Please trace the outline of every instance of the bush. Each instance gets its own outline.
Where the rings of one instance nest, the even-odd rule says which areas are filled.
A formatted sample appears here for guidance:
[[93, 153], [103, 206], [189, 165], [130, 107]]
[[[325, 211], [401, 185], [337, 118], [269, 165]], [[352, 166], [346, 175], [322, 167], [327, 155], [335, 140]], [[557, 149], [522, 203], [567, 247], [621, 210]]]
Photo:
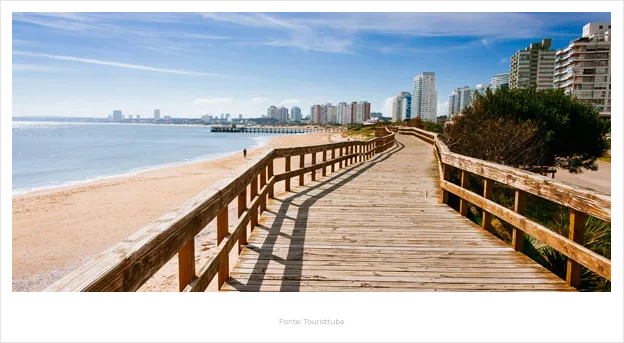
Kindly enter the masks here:
[[598, 117], [598, 111], [589, 103], [574, 99], [562, 90], [507, 89], [503, 88], [493, 94], [489, 89], [482, 95], [475, 92], [475, 99], [465, 112], [450, 124], [446, 126], [442, 139], [452, 151], [474, 157], [514, 166], [556, 166], [578, 173], [584, 169], [596, 170], [596, 159], [604, 154], [608, 146], [604, 136], [609, 130], [609, 124]]

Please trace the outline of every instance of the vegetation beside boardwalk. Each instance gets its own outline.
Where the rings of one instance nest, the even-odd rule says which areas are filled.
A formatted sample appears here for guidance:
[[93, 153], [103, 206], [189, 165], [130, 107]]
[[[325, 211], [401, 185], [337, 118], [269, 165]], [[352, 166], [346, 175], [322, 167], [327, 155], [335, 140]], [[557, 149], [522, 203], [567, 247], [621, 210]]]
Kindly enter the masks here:
[[[598, 117], [598, 112], [591, 104], [574, 99], [560, 90], [537, 91], [530, 89], [502, 89], [494, 93], [488, 90], [484, 95], [477, 94], [473, 104], [460, 116], [445, 126], [444, 132], [440, 137], [453, 152], [514, 167], [527, 168], [539, 166], [557, 166], [576, 173], [597, 168], [596, 160], [605, 158], [609, 143], [605, 137], [610, 130], [610, 123]], [[570, 212], [569, 208], [530, 194], [527, 198], [526, 217], [545, 226], [564, 237], [568, 237]], [[559, 276], [565, 278], [567, 257], [531, 236], [524, 235], [524, 253]], [[611, 258], [611, 224], [588, 215], [585, 220], [585, 247], [606, 257]], [[610, 282], [583, 267], [580, 289], [588, 291], [610, 291]], [[495, 182], [493, 192], [493, 201], [510, 209], [514, 208], [514, 189]], [[490, 232], [506, 242], [510, 243], [513, 226], [493, 216]], [[476, 193], [482, 193], [484, 180], [480, 176], [471, 175], [466, 188]], [[482, 210], [471, 205], [468, 218], [480, 225], [482, 220]], [[459, 209], [459, 198], [453, 195], [449, 200], [449, 205]], [[451, 182], [459, 184], [460, 174], [456, 169], [452, 175]]]

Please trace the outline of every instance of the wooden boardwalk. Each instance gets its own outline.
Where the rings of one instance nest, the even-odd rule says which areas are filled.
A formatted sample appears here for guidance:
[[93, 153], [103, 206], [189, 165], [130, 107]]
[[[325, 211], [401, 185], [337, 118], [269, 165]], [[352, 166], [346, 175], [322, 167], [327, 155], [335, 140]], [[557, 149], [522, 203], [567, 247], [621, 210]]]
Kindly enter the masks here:
[[321, 179], [319, 169], [317, 181], [308, 182], [305, 186], [292, 187], [293, 193], [280, 194], [271, 200], [233, 268], [222, 290], [227, 291], [575, 291], [565, 281], [473, 223], [445, 204], [439, 204], [438, 170], [431, 146], [414, 137], [398, 135], [396, 147], [356, 166]]

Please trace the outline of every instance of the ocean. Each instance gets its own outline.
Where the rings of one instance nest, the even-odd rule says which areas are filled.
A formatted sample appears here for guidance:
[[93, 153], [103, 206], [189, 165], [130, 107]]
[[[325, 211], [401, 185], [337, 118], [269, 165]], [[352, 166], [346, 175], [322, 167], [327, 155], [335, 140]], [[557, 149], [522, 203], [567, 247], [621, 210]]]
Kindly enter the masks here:
[[279, 134], [257, 133], [212, 133], [209, 126], [155, 125], [141, 124], [12, 121], [12, 190], [14, 196], [37, 190], [85, 183], [112, 177], [136, 174], [143, 171], [218, 158], [237, 152], [266, 145], [269, 139]]

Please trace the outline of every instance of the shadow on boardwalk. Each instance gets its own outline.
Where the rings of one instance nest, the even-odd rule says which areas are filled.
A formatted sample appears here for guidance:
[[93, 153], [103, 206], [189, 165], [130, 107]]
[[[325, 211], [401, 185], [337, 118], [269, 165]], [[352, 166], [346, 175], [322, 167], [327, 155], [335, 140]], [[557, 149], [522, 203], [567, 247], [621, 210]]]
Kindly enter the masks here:
[[[405, 148], [404, 144], [397, 142], [397, 146], [382, 155], [378, 155], [369, 161], [361, 162], [361, 166], [357, 166], [344, 170], [312, 184], [292, 195], [283, 199], [274, 199], [281, 204], [277, 212], [267, 209], [266, 213], [273, 214], [276, 218], [269, 227], [258, 225], [254, 230], [265, 230], [268, 234], [260, 247], [249, 243], [246, 247], [259, 254], [258, 258], [253, 269], [252, 276], [247, 284], [243, 284], [234, 277], [228, 279], [228, 284], [239, 291], [259, 291], [266, 276], [266, 271], [271, 260], [284, 265], [283, 280], [279, 291], [299, 291], [303, 267], [303, 256], [306, 233], [308, 226], [309, 210], [316, 202], [349, 183], [379, 163], [384, 161]], [[273, 254], [273, 247], [280, 236], [290, 239], [287, 258], [282, 258]], [[295, 221], [295, 228], [290, 235], [282, 232], [282, 227], [286, 218]], [[291, 206], [298, 206], [296, 218], [288, 217], [287, 214]], [[308, 197], [310, 193], [325, 186], [329, 186], [318, 194]], [[300, 205], [293, 205], [294, 200], [309, 197]], [[342, 177], [338, 183], [331, 183]]]

